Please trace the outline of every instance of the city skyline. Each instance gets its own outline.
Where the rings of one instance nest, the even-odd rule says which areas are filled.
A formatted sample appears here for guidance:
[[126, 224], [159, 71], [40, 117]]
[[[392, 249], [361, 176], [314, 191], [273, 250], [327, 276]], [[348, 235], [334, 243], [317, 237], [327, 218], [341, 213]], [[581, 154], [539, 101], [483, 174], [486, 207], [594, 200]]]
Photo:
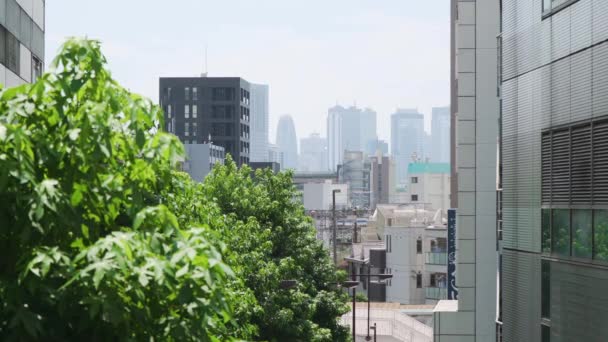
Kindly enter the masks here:
[[[307, 136], [315, 132], [325, 135], [325, 118], [328, 108], [335, 105], [369, 107], [378, 113], [378, 139], [390, 140], [390, 115], [398, 107], [406, 108], [417, 107], [425, 116], [425, 130], [430, 130], [431, 107], [443, 106], [449, 104], [449, 8], [447, 0], [442, 0], [441, 4], [391, 0], [380, 3], [353, 3], [344, 0], [301, 4], [271, 0], [259, 4], [242, 1], [211, 2], [181, 0], [179, 6], [160, 6], [161, 2], [149, 1], [144, 8], [140, 2], [107, 2], [90, 12], [93, 1], [61, 2], [48, 6], [46, 22], [46, 56], [53, 56], [67, 36], [84, 36], [101, 40], [114, 76], [130, 90], [157, 101], [157, 78], [169, 76], [190, 77], [199, 76], [208, 65], [209, 77], [241, 77], [251, 83], [269, 84], [270, 88], [270, 141], [276, 136], [275, 128], [281, 115], [289, 114], [294, 118], [298, 136]], [[234, 19], [232, 24], [222, 20], [228, 11]], [[107, 25], [107, 17], [115, 18], [112, 25]], [[306, 20], [315, 16], [315, 26]], [[302, 101], [301, 94], [307, 94], [307, 101]], [[207, 63], [205, 63], [205, 45], [207, 49]], [[64, 17], [74, 18], [69, 23]]]

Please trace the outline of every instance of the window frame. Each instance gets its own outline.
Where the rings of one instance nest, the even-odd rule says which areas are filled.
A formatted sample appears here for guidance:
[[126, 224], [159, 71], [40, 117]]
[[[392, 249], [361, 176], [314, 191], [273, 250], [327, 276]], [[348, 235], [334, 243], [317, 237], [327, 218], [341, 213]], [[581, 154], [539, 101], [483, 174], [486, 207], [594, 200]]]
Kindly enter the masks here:
[[422, 274], [423, 273], [420, 272], [416, 273], [416, 288], [421, 288], [423, 287], [422, 280]]
[[[546, 19], [563, 10], [579, 1], [580, 0], [563, 0], [563, 2], [562, 3], [558, 5], [554, 5], [555, 0], [545, 0], [541, 1], [541, 8], [542, 20]], [[549, 1], [550, 8], [549, 9], [545, 9], [545, 5], [544, 3], [545, 1]]]
[[419, 199], [418, 194], [411, 194], [411, 202], [417, 202]]

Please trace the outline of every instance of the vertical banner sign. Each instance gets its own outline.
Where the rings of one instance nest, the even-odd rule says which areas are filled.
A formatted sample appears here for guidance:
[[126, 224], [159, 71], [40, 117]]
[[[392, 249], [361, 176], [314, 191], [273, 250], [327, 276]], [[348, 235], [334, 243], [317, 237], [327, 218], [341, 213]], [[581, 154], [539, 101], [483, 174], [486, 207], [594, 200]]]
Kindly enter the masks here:
[[448, 263], [447, 267], [448, 277], [448, 283], [447, 300], [456, 300], [458, 296], [458, 289], [456, 286], [456, 209], [449, 209], [448, 212], [447, 240], [448, 256]]

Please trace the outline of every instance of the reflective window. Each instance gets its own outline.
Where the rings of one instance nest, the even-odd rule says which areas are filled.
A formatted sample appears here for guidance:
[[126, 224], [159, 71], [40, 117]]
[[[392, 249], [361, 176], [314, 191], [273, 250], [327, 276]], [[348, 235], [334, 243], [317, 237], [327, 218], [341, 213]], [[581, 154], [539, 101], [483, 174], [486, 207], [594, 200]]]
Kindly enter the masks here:
[[21, 10], [20, 36], [20, 40], [22, 44], [23, 44], [29, 49], [31, 49], [32, 32], [32, 28], [33, 22], [30, 17], [29, 17], [25, 11]]
[[7, 13], [6, 14], [6, 28], [14, 35], [19, 36], [20, 32], [20, 26], [21, 14], [20, 16], [21, 9], [15, 0], [7, 0], [6, 9]]
[[20, 73], [19, 67], [20, 57], [20, 45], [18, 40], [11, 33], [7, 32], [6, 35], [6, 64], [7, 68], [14, 72], [15, 74], [19, 75]]
[[190, 89], [189, 87], [185, 87], [184, 92], [184, 94], [185, 100], [189, 100], [190, 98]]
[[600, 260], [604, 261], [608, 261], [608, 210], [594, 210], [594, 258]]
[[193, 87], [192, 90], [192, 100], [197, 101], [198, 99], [198, 89], [197, 87]]
[[193, 118], [197, 118], [198, 109], [198, 105], [192, 105], [192, 116]]
[[552, 252], [561, 256], [569, 256], [570, 254], [570, 209], [552, 209], [552, 229], [551, 233], [552, 239]]
[[542, 253], [551, 253], [551, 209], [542, 209], [542, 219], [541, 217], [542, 223], [541, 235]]
[[189, 118], [190, 116], [190, 107], [189, 105], [185, 105], [184, 108], [184, 116], [185, 118]]
[[197, 123], [195, 122], [193, 123], [192, 124], [192, 135], [195, 136], [197, 135]]
[[184, 134], [185, 136], [189, 136], [190, 134], [190, 127], [188, 122], [186, 122], [185, 125], [185, 130]]
[[0, 63], [6, 65], [6, 30], [2, 27], [0, 25]]
[[550, 262], [542, 259], [541, 264], [541, 316], [544, 318], [550, 318], [550, 303], [551, 305], [550, 288], [551, 283], [550, 280]]
[[572, 210], [572, 237], [573, 235], [572, 250], [573, 256], [584, 258], [592, 258], [592, 210]]
[[35, 24], [33, 24], [32, 39], [32, 52], [37, 56], [42, 59], [44, 59], [44, 33], [41, 28], [40, 28]]

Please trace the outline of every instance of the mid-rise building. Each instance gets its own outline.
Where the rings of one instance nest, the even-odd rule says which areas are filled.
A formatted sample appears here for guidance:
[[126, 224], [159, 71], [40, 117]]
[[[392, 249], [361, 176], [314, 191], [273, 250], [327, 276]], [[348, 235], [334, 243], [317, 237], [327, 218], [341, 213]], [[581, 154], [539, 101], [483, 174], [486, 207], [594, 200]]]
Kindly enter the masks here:
[[608, 339], [608, 296], [606, 292], [608, 285], [608, 145], [608, 2], [604, 0], [553, 1], [502, 0], [501, 62], [502, 170], [502, 270], [501, 278], [502, 332], [504, 341], [603, 341]]
[[304, 172], [315, 172], [328, 171], [327, 162], [327, 141], [325, 138], [321, 138], [318, 133], [313, 133], [308, 137], [300, 139], [300, 146], [299, 165], [298, 170]]
[[258, 84], [250, 84], [250, 120], [250, 162], [268, 162], [269, 129], [269, 89], [268, 85]]
[[279, 120], [277, 129], [276, 144], [283, 155], [283, 164], [281, 164], [282, 169], [297, 169], [298, 163], [298, 154], [297, 137], [294, 123], [292, 117], [289, 115], [282, 115]]
[[346, 184], [335, 183], [330, 180], [326, 180], [322, 182], [311, 181], [303, 184], [303, 189], [302, 193], [304, 208], [309, 211], [313, 210], [318, 211], [331, 210], [333, 207], [333, 191], [337, 189], [340, 193], [336, 195], [336, 209], [343, 209], [347, 207], [348, 203], [348, 185]]
[[[497, 289], [497, 218], [496, 214], [497, 162], [497, 144], [499, 128], [499, 101], [497, 93], [497, 72], [498, 68], [497, 43], [500, 27], [500, 0], [478, 0], [474, 2], [461, 0], [451, 0], [451, 6], [451, 114], [452, 128], [457, 134], [451, 134], [451, 165], [453, 190], [451, 194], [452, 208], [456, 208], [456, 250], [455, 281], [457, 289], [457, 300], [440, 301], [435, 310], [434, 319], [434, 337], [436, 341], [446, 342], [457, 341], [496, 341]], [[524, 0], [532, 11], [541, 2]], [[512, 341], [539, 341], [534, 339], [521, 338]], [[516, 305], [527, 306], [526, 301], [519, 301]], [[535, 30], [531, 30], [517, 34], [530, 34]]]
[[409, 184], [408, 189], [410, 195], [409, 202], [416, 203], [425, 204], [425, 209], [434, 211], [441, 210], [442, 216], [445, 217], [450, 206], [450, 165], [447, 163], [411, 163], [408, 167]]
[[6, 87], [12, 87], [27, 83], [33, 83], [42, 75], [44, 67], [45, 33], [45, 0], [1, 0], [0, 5], [0, 84]]
[[425, 143], [424, 116], [415, 109], [398, 109], [391, 117], [391, 154], [396, 164], [397, 184], [407, 184], [407, 168], [410, 163], [417, 160], [423, 156]]
[[197, 144], [185, 144], [186, 159], [182, 164], [182, 170], [188, 173], [192, 178], [194, 180], [201, 183], [210, 172], [216, 164], [223, 164], [225, 159], [225, 152], [223, 147], [215, 145], [211, 143], [205, 143], [201, 144], [195, 143]]
[[[344, 151], [360, 151], [370, 153], [368, 147], [370, 143], [377, 140], [376, 121], [376, 112], [370, 109], [362, 109], [352, 106], [347, 108], [337, 105], [328, 110], [327, 125], [328, 153], [328, 162], [330, 170], [336, 170], [338, 164], [343, 163]], [[375, 150], [370, 152], [375, 153]]]
[[391, 203], [390, 200], [395, 191], [395, 164], [390, 156], [383, 156], [379, 150], [378, 154], [369, 158], [371, 170], [370, 179], [370, 190], [372, 195], [371, 202], [371, 209], [375, 208], [377, 204], [386, 204]]
[[348, 184], [349, 190], [349, 202], [351, 206], [359, 208], [369, 208], [371, 207], [373, 195], [371, 191], [371, 183], [370, 179], [371, 171], [371, 163], [365, 156], [364, 152], [358, 151], [345, 151], [343, 164], [338, 165], [338, 182]]
[[165, 129], [169, 132], [175, 134], [184, 144], [199, 144], [212, 141], [215, 145], [223, 147], [226, 154], [230, 154], [232, 158], [239, 166], [249, 162], [250, 150], [250, 84], [242, 78], [224, 77], [161, 77], [159, 83], [159, 102], [165, 113]]
[[431, 146], [432, 150], [430, 156], [432, 162], [443, 163], [450, 163], [450, 108], [449, 107], [436, 107], [432, 109], [431, 134]]

